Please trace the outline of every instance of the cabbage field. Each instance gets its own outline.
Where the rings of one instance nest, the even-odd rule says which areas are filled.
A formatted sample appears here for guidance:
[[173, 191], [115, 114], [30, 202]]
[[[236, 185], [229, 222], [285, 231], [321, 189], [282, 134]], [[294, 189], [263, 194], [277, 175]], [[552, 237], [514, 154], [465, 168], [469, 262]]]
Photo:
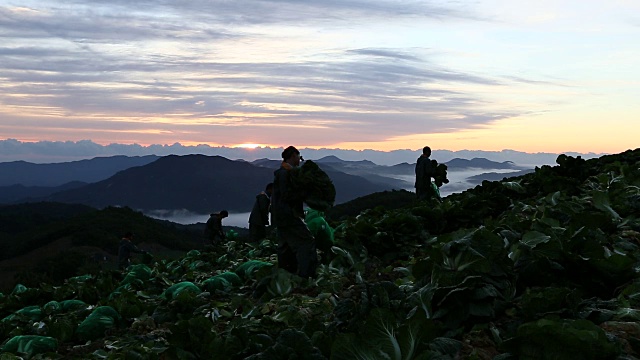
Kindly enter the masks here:
[[437, 201], [416, 202], [390, 211], [379, 205], [332, 224], [334, 243], [323, 253], [316, 279], [302, 279], [277, 267], [274, 238], [253, 245], [238, 237], [221, 245], [191, 251], [178, 260], [159, 260], [131, 266], [126, 273], [106, 271], [69, 278], [61, 285], [43, 284], [38, 288], [19, 285], [0, 297], [0, 359], [309, 359], [380, 359], [403, 360], [451, 359], [640, 359], [640, 149], [588, 160], [559, 155], [556, 166], [544, 166], [527, 175], [483, 184]]

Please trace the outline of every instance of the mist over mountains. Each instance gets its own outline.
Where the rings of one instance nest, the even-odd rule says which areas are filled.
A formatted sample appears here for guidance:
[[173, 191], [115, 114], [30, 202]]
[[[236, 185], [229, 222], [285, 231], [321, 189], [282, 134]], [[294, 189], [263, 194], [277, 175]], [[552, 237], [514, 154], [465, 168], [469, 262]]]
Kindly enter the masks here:
[[[50, 164], [35, 164], [22, 161], [0, 163], [0, 204], [10, 204], [41, 201], [88, 205], [97, 208], [112, 206], [126, 206], [147, 213], [160, 210], [183, 211], [204, 214], [223, 209], [233, 212], [249, 212], [256, 196], [273, 178], [273, 172], [280, 166], [280, 160], [260, 159], [252, 161], [232, 160], [219, 156], [195, 155], [170, 155], [162, 157], [149, 156], [141, 157], [129, 157], [119, 156]], [[369, 160], [349, 161], [333, 156], [328, 156], [315, 161], [331, 178], [337, 190], [336, 205], [373, 193], [390, 190], [412, 190], [415, 164], [403, 163], [391, 166], [379, 165]], [[484, 168], [507, 172], [519, 171], [523, 169], [509, 161], [500, 163], [480, 158], [468, 159], [452, 159], [450, 172], [452, 179], [458, 174], [478, 174]], [[469, 184], [456, 185], [454, 180], [450, 187], [454, 191], [468, 189]]]
[[[47, 164], [17, 167], [15, 163], [0, 163], [0, 172], [4, 174], [3, 181], [5, 186], [0, 186], [0, 203], [9, 203], [47, 201], [75, 204], [83, 204], [98, 208], [109, 206], [126, 206], [144, 211], [163, 209], [183, 209], [202, 214], [223, 209], [238, 212], [250, 211], [257, 193], [264, 189], [265, 185], [273, 180], [273, 172], [280, 165], [279, 161], [262, 162], [260, 166], [241, 160], [232, 160], [219, 156], [193, 155], [169, 155], [139, 166], [131, 166], [99, 181], [88, 183], [76, 180], [83, 177], [91, 161], [83, 161], [81, 167], [75, 162], [61, 163], [54, 167]], [[325, 170], [338, 190], [335, 202], [339, 203], [372, 193], [405, 186], [401, 180], [389, 178], [373, 181], [326, 167]], [[47, 194], [45, 184], [52, 184], [51, 175], [55, 173], [57, 181], [68, 180], [65, 184], [47, 188], [51, 191]], [[26, 176], [16, 168], [26, 169], [30, 183], [37, 186], [24, 186], [18, 182]], [[120, 158], [114, 160], [124, 160], [123, 168], [130, 160]], [[97, 163], [105, 159], [95, 159]], [[67, 178], [61, 179], [63, 173]]]

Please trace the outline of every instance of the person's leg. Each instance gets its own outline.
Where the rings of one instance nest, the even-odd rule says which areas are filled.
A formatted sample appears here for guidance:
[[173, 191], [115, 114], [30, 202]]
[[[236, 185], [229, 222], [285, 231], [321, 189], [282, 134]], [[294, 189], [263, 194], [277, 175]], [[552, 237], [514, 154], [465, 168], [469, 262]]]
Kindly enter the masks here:
[[253, 242], [259, 242], [267, 237], [267, 235], [266, 226], [262, 225], [257, 225], [251, 224], [249, 225], [250, 235], [250, 241]]
[[251, 242], [255, 242], [259, 241], [259, 235], [257, 230], [258, 226], [253, 224], [249, 224], [249, 231], [250, 233], [249, 238]]
[[278, 266], [281, 268], [286, 270], [291, 273], [296, 273], [298, 269], [298, 264], [295, 253], [289, 245], [289, 241], [288, 240], [291, 236], [291, 229], [285, 228], [284, 229], [278, 228], [277, 232], [278, 236], [277, 256], [278, 260]]
[[316, 274], [316, 270], [318, 263], [315, 240], [304, 222], [301, 222], [292, 228], [291, 231], [292, 238], [288, 241], [290, 246], [295, 253], [298, 266], [297, 273], [301, 277], [306, 278], [311, 277], [315, 278]]
[[254, 241], [258, 242], [266, 238], [266, 227], [263, 225], [257, 225], [255, 231], [256, 235], [256, 239]]

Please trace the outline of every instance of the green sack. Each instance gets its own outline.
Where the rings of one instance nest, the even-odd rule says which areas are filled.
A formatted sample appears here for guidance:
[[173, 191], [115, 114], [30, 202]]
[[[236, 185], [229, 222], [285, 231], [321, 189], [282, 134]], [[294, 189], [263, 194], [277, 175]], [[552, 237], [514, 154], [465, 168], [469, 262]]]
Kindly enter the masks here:
[[28, 306], [16, 311], [15, 314], [18, 314], [29, 319], [33, 321], [37, 321], [41, 320], [43, 316], [43, 312], [41, 307], [36, 305], [32, 305], [34, 306]]
[[28, 289], [27, 287], [21, 284], [17, 284], [11, 293], [11, 295], [19, 295], [27, 291]]
[[19, 336], [15, 336], [5, 343], [1, 350], [4, 352], [8, 352], [16, 354], [19, 353], [24, 353], [29, 354], [29, 356], [37, 354], [44, 353], [57, 350], [58, 343], [55, 338], [43, 336], [31, 335], [21, 335]]
[[220, 290], [223, 291], [228, 289], [232, 287], [232, 284], [226, 279], [215, 276], [206, 280], [202, 283], [202, 287], [206, 290], [210, 292], [212, 292], [216, 290]]
[[140, 280], [144, 282], [148, 281], [151, 277], [151, 269], [147, 265], [143, 264], [135, 264], [137, 265], [132, 265], [128, 267], [129, 270], [127, 274], [124, 279], [120, 282], [119, 287], [133, 282], [136, 280]]
[[84, 302], [80, 300], [72, 299], [70, 300], [64, 300], [60, 302], [61, 308], [63, 312], [73, 311], [83, 309], [87, 309], [88, 305]]
[[25, 318], [31, 321], [40, 321], [43, 316], [43, 312], [41, 307], [36, 305], [28, 306], [18, 310], [4, 318], [0, 322], [4, 323], [11, 321], [17, 318]]
[[235, 230], [231, 229], [227, 231], [226, 236], [226, 240], [232, 241], [236, 241], [238, 237], [238, 233]]
[[100, 306], [95, 309], [78, 327], [76, 330], [76, 334], [82, 341], [94, 340], [105, 336], [105, 332], [110, 329], [117, 327], [122, 318], [114, 308], [110, 306]]
[[239, 285], [243, 284], [241, 279], [235, 272], [228, 271], [215, 276], [223, 278], [230, 282], [231, 284], [235, 285]]
[[227, 290], [233, 286], [242, 284], [242, 281], [238, 275], [233, 272], [226, 272], [221, 274], [214, 276], [206, 280], [202, 283], [203, 287], [208, 291], [223, 290]]
[[431, 182], [431, 187], [437, 199], [440, 199], [441, 197], [438, 186], [433, 182]]
[[242, 278], [246, 279], [250, 279], [257, 270], [263, 267], [267, 266], [271, 266], [274, 264], [257, 260], [250, 260], [240, 265], [236, 268], [235, 273]]
[[201, 289], [193, 283], [188, 281], [184, 281], [173, 285], [166, 289], [164, 293], [165, 298], [169, 299], [173, 299], [179, 295], [184, 292], [190, 292], [196, 295], [201, 294]]
[[324, 217], [324, 213], [313, 209], [308, 209], [305, 216], [305, 222], [316, 242], [317, 249], [327, 253], [334, 244], [334, 230], [327, 222]]
[[189, 257], [196, 257], [200, 255], [201, 254], [200, 251], [196, 250], [190, 250], [187, 254], [186, 256]]
[[54, 300], [53, 300], [43, 305], [42, 309], [45, 314], [54, 314], [59, 312], [63, 309], [60, 303]]

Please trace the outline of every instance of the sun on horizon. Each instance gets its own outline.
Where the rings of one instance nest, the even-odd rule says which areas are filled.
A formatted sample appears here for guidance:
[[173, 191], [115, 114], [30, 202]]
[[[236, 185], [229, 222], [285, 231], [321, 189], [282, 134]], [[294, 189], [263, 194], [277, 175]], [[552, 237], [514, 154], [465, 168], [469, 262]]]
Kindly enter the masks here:
[[260, 144], [250, 143], [245, 143], [241, 144], [235, 145], [232, 147], [237, 148], [242, 148], [251, 149], [255, 149], [259, 147], [263, 147], [264, 146]]

